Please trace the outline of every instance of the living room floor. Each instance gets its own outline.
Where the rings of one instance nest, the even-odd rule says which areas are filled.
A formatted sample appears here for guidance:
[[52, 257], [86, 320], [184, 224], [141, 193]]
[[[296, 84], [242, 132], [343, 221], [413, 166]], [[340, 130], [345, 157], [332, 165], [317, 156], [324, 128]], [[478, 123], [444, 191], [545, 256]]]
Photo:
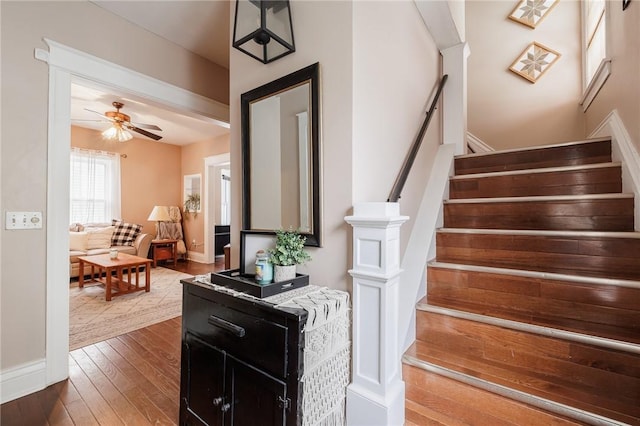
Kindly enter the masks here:
[[[72, 351], [69, 355], [69, 379], [50, 386], [43, 390], [4, 404], [0, 405], [0, 422], [3, 426], [20, 425], [135, 425], [177, 424], [179, 409], [181, 316]], [[206, 274], [224, 269], [224, 258], [218, 258], [213, 265], [181, 260], [175, 265], [164, 263], [158, 265], [192, 275]]]
[[170, 262], [161, 262], [157, 265], [167, 268], [186, 273], [192, 275], [199, 275], [206, 274], [212, 272], [216, 272], [224, 269], [224, 257], [217, 257], [214, 264], [205, 264], [186, 260], [178, 260], [176, 265], [174, 265]]
[[177, 424], [179, 408], [181, 316], [72, 351], [69, 355], [69, 379], [50, 386], [43, 390], [4, 404], [0, 408], [0, 422], [3, 426], [20, 425], [136, 425]]

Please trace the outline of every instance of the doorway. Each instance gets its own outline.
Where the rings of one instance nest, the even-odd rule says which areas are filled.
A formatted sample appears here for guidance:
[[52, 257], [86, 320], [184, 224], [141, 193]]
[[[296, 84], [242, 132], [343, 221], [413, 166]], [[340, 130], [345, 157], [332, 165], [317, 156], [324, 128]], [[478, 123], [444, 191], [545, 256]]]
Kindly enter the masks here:
[[230, 201], [225, 195], [223, 186], [225, 182], [230, 183], [223, 179], [223, 171], [227, 170], [226, 174], [230, 180], [231, 171], [230, 160], [230, 153], [217, 155], [204, 158], [205, 170], [205, 226], [205, 257], [207, 263], [214, 263], [216, 255], [220, 252], [215, 248], [219, 245], [221, 236], [216, 237], [216, 227], [225, 226], [230, 225], [230, 215], [226, 214], [222, 207], [224, 203], [225, 198]]
[[49, 95], [47, 201], [47, 243], [46, 278], [47, 282], [46, 309], [46, 336], [45, 381], [48, 385], [68, 378], [69, 290], [68, 252], [69, 180], [71, 82], [86, 80], [140, 97], [168, 109], [215, 121], [228, 128], [229, 122], [229, 106], [223, 104], [101, 59], [45, 38], [49, 50], [36, 48], [35, 57], [49, 64]]

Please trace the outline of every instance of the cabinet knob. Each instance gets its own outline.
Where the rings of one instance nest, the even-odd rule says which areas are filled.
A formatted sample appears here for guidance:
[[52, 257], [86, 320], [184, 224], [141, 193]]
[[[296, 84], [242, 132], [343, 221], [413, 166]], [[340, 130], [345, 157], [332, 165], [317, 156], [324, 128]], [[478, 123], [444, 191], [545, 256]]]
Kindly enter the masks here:
[[214, 406], [219, 406], [223, 403], [224, 399], [223, 397], [215, 397], [212, 402]]
[[224, 414], [225, 413], [231, 408], [231, 404], [230, 403], [226, 403], [221, 406], [221, 410]]

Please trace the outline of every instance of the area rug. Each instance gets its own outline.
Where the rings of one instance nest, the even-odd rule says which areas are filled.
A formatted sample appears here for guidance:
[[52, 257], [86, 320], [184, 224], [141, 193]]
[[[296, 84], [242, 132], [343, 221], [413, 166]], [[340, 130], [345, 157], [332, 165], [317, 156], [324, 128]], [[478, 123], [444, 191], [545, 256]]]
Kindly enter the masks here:
[[[193, 277], [188, 274], [161, 267], [151, 268], [151, 288], [149, 293], [142, 291], [115, 297], [109, 302], [105, 301], [105, 293], [104, 286], [94, 285], [79, 288], [77, 281], [70, 284], [70, 324], [69, 345], [72, 350], [114, 337], [141, 328], [176, 317], [181, 315], [182, 303], [182, 286], [179, 279]], [[144, 273], [140, 281], [144, 283]]]

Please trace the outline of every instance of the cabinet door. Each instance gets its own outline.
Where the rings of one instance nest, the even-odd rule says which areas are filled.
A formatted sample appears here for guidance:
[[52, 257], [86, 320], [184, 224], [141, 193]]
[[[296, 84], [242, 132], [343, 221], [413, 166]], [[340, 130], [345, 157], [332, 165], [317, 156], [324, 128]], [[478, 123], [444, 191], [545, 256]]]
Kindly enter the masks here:
[[266, 426], [285, 425], [286, 415], [290, 404], [286, 398], [286, 384], [259, 370], [231, 357], [227, 357], [227, 391], [231, 401], [231, 417], [231, 424], [235, 426], [253, 426], [257, 425]]
[[229, 409], [225, 397], [225, 368], [226, 354], [187, 332], [183, 345], [181, 377], [181, 425], [208, 425], [212, 426], [223, 425], [224, 411]]

